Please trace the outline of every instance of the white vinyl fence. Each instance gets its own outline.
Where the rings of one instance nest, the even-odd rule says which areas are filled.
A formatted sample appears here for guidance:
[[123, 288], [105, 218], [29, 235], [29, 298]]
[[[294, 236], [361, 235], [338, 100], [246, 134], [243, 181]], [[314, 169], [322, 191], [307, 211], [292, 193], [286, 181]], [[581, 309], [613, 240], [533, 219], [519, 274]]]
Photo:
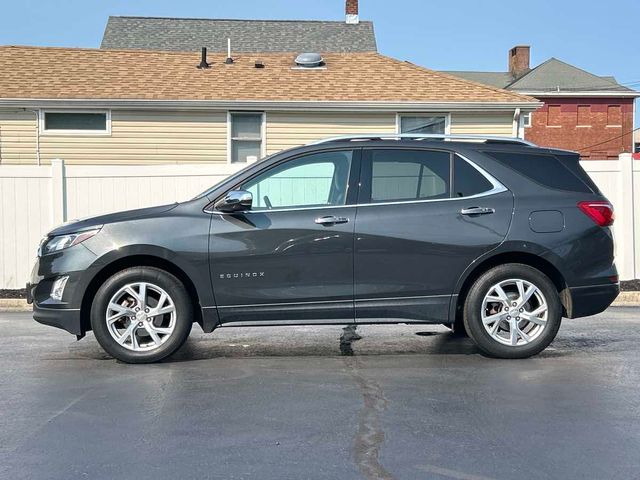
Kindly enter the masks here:
[[[189, 199], [239, 169], [238, 165], [218, 164], [163, 165], [143, 166], [65, 166], [63, 160], [54, 160], [51, 166], [26, 166], [0, 165], [0, 289], [23, 288], [30, 272], [39, 240], [51, 228], [68, 220], [116, 211], [169, 203]], [[637, 279], [640, 269], [640, 193], [634, 197], [634, 188], [640, 186], [640, 163], [625, 154], [617, 160], [587, 161], [581, 163], [617, 210], [614, 230], [616, 241], [616, 261], [622, 279]]]

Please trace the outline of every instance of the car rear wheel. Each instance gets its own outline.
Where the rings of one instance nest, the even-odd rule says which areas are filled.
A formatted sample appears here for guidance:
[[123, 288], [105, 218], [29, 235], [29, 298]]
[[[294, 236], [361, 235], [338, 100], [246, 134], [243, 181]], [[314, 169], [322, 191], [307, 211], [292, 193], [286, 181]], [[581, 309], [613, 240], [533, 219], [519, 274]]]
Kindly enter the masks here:
[[119, 360], [129, 363], [147, 363], [159, 361], [174, 353], [186, 341], [191, 329], [193, 320], [193, 306], [184, 285], [174, 276], [163, 270], [151, 267], [132, 267], [116, 273], [101, 286], [94, 299], [91, 311], [91, 325], [97, 340], [106, 351]]
[[506, 264], [494, 268], [486, 272], [477, 279], [471, 288], [465, 302], [464, 311], [464, 321], [466, 330], [482, 352], [491, 356], [502, 358], [525, 358], [541, 352], [554, 340], [561, 323], [562, 309], [556, 288], [549, 278], [537, 269], [521, 264]]

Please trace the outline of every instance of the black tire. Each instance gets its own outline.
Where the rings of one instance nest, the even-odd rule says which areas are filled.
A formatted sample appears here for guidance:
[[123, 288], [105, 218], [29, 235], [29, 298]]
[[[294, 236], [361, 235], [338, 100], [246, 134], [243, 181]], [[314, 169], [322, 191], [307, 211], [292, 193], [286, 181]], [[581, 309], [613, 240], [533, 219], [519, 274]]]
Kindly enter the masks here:
[[[463, 317], [465, 328], [471, 338], [483, 353], [493, 357], [509, 359], [527, 358], [539, 353], [547, 347], [555, 338], [561, 323], [562, 315], [562, 308], [556, 287], [548, 277], [538, 270], [523, 264], [512, 263], [494, 267], [483, 274], [474, 282], [465, 300]], [[484, 299], [494, 285], [509, 279], [520, 279], [530, 282], [535, 285], [545, 298], [547, 306], [547, 321], [541, 333], [529, 343], [522, 345], [506, 345], [493, 338], [483, 325], [481, 312]]]
[[[193, 304], [183, 284], [176, 277], [165, 271], [154, 267], [131, 267], [116, 273], [104, 282], [97, 292], [93, 300], [91, 310], [91, 326], [96, 338], [105, 351], [117, 359], [127, 363], [151, 363], [159, 361], [171, 355], [181, 347], [189, 336], [193, 322]], [[147, 351], [134, 351], [118, 343], [109, 330], [106, 319], [108, 305], [113, 296], [125, 286], [137, 282], [144, 282], [159, 287], [167, 293], [175, 307], [175, 324], [173, 330], [162, 344]], [[122, 317], [128, 322], [127, 317]]]

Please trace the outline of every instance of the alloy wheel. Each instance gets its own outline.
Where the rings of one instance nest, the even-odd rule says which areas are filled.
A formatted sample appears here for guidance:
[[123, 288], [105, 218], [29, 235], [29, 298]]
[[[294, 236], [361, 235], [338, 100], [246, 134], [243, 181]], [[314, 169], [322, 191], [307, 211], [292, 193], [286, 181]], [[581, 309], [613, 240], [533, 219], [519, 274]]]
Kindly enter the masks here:
[[113, 295], [108, 304], [105, 317], [108, 330], [114, 340], [124, 348], [134, 351], [149, 351], [157, 348], [169, 339], [176, 326], [176, 307], [171, 297], [159, 286], [146, 282], [127, 283]]
[[523, 279], [508, 279], [493, 285], [488, 291], [483, 300], [481, 315], [483, 327], [492, 338], [502, 344], [510, 346], [522, 346], [530, 343], [539, 337], [546, 327], [548, 318], [548, 307], [546, 299], [540, 288], [531, 282]]

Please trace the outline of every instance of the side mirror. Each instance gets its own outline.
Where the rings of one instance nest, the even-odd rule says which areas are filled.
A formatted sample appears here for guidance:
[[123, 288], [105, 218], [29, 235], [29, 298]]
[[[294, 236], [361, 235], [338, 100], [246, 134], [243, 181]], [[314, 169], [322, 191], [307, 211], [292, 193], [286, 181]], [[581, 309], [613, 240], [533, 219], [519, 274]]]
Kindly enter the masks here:
[[250, 192], [242, 190], [235, 190], [229, 192], [221, 199], [214, 204], [215, 209], [222, 212], [229, 213], [244, 211], [251, 209], [253, 200], [252, 195]]

